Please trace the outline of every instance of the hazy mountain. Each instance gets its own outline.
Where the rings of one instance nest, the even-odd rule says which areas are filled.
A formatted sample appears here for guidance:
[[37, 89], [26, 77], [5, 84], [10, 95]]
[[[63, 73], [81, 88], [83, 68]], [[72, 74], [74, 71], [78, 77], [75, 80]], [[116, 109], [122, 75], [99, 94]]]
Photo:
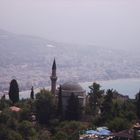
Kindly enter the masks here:
[[88, 45], [83, 46], [74, 44], [68, 44], [51, 41], [42, 38], [25, 35], [21, 35], [15, 34], [2, 30], [0, 30], [0, 72], [1, 70], [0, 77], [0, 90], [9, 88], [8, 82], [9, 83], [13, 76], [17, 78], [22, 88], [30, 88], [32, 84], [37, 87], [40, 86], [45, 86], [50, 84], [50, 80], [49, 77], [51, 73], [51, 65], [55, 56], [57, 64], [58, 84], [68, 80], [74, 80], [79, 82], [86, 81], [103, 80], [123, 78], [136, 78], [140, 77], [140, 56], [135, 53], [124, 50], [110, 49], [106, 49], [101, 46]]
[[0, 30], [0, 55], [1, 59], [0, 60], [4, 59], [5, 63], [10, 63], [10, 64], [18, 62], [22, 63], [28, 61], [36, 60], [38, 56], [43, 54], [44, 52], [45, 50], [46, 52], [49, 46], [49, 42], [50, 44], [51, 42], [44, 39], [39, 38], [35, 37], [22, 35], [18, 35], [7, 32], [3, 30]]
[[13, 0], [12, 2], [8, 0], [0, 0], [0, 28], [16, 33], [25, 34], [35, 35], [46, 38], [52, 40], [70, 43], [87, 44], [91, 43], [108, 48], [108, 46], [112, 48], [140, 49], [140, 7], [139, 9], [140, 1], [138, 0], [78, 0], [19, 0]]

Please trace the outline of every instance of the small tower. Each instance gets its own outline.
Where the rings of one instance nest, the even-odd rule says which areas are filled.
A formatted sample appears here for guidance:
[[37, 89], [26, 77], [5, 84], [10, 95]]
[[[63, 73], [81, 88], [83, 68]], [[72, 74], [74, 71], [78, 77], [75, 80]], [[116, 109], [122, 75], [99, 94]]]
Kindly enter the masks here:
[[56, 64], [55, 59], [54, 59], [52, 67], [52, 75], [50, 76], [51, 82], [51, 91], [53, 95], [55, 95], [56, 89], [56, 83], [57, 79], [56, 72]]

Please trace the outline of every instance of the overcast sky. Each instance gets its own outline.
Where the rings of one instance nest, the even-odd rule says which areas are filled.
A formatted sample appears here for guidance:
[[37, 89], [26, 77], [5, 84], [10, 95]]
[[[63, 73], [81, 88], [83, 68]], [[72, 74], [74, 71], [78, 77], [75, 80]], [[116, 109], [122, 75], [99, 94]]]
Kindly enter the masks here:
[[62, 42], [78, 43], [89, 44], [93, 44], [99, 46], [123, 47], [128, 48], [140, 48], [140, 0], [0, 0], [0, 28], [17, 33], [25, 34], [34, 35], [46, 38], [52, 40]]

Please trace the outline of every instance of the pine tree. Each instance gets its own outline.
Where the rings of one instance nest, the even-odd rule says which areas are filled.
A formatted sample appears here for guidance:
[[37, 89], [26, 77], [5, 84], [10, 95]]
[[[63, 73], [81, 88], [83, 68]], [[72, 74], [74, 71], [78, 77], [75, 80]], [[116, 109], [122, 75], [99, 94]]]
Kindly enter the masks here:
[[65, 113], [67, 121], [68, 120], [79, 120], [81, 116], [81, 108], [78, 97], [73, 94], [75, 93], [71, 93], [71, 95], [68, 100], [68, 104], [66, 108], [66, 113]]
[[60, 119], [60, 121], [63, 117], [63, 111], [62, 98], [62, 91], [61, 84], [59, 88], [58, 99], [58, 105], [57, 114]]
[[19, 89], [17, 81], [14, 79], [10, 82], [9, 95], [10, 100], [14, 103], [13, 104], [19, 101]]
[[5, 100], [6, 96], [5, 98], [5, 93], [1, 98], [1, 100]]
[[93, 83], [90, 87], [89, 85], [90, 90], [89, 95], [89, 104], [88, 105], [90, 109], [90, 114], [96, 115], [96, 113], [97, 115], [101, 106], [102, 99], [104, 92], [105, 91], [100, 89], [101, 86], [99, 84], [95, 83]]
[[102, 104], [102, 110], [101, 108], [102, 113], [102, 117], [106, 120], [111, 119], [112, 115], [113, 100], [113, 90], [112, 89], [108, 89], [106, 93], [106, 97], [105, 95], [104, 100]]
[[138, 118], [140, 119], [140, 91], [139, 91], [136, 96], [136, 105]]
[[34, 89], [32, 85], [30, 97], [32, 99], [34, 99]]
[[48, 124], [51, 122], [49, 121], [53, 119], [55, 115], [54, 116], [55, 112], [55, 109], [54, 96], [48, 91], [44, 89], [42, 89], [38, 94], [37, 92], [36, 97], [35, 104], [36, 114], [37, 120], [38, 120], [40, 124]]

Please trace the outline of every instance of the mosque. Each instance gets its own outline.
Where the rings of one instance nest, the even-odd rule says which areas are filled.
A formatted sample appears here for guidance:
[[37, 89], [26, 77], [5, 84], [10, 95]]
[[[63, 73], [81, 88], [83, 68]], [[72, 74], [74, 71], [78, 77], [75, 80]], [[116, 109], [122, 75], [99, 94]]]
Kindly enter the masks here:
[[[83, 89], [80, 84], [79, 84], [75, 82], [71, 81], [69, 82], [65, 82], [65, 83], [61, 85], [62, 97], [62, 101], [64, 109], [67, 105], [67, 102], [72, 93], [76, 96], [78, 97], [79, 101], [82, 106], [85, 106], [86, 96], [86, 90]], [[57, 67], [56, 69], [56, 63], [55, 59], [54, 59], [52, 67], [52, 73], [50, 77], [51, 81], [51, 91], [53, 95], [58, 95], [58, 89], [56, 89], [56, 84], [57, 78], [56, 71]]]

